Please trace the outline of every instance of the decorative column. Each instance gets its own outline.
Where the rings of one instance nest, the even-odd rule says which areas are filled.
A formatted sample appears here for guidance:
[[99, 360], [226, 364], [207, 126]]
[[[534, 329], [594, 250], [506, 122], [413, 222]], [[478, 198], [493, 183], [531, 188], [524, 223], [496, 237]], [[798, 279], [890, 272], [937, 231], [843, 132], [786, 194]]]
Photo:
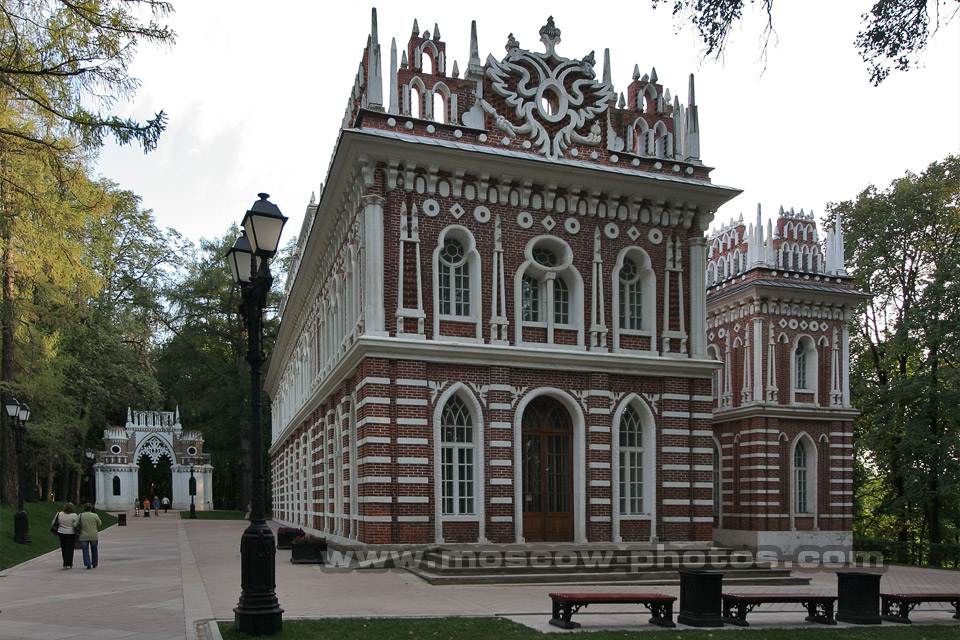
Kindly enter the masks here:
[[364, 209], [364, 240], [365, 246], [364, 265], [364, 313], [366, 334], [374, 336], [386, 336], [384, 310], [384, 231], [384, 199], [376, 195], [367, 195], [360, 198]]

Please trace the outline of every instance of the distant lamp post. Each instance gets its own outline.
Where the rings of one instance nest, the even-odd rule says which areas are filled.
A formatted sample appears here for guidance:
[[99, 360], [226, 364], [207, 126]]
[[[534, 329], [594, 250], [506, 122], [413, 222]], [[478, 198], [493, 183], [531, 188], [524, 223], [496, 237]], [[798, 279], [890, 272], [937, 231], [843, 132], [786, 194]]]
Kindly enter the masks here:
[[96, 502], [94, 475], [94, 464], [96, 455], [93, 449], [88, 448], [85, 452], [85, 455], [88, 460], [89, 486], [89, 501], [95, 508]]
[[23, 440], [30, 415], [30, 408], [24, 403], [18, 402], [15, 398], [11, 397], [4, 406], [6, 412], [11, 422], [15, 435], [15, 450], [17, 458], [18, 506], [14, 516], [14, 542], [26, 545], [31, 545], [28, 516], [24, 510], [24, 484], [22, 468], [23, 446]]
[[191, 464], [190, 469], [189, 487], [188, 487], [191, 500], [189, 519], [196, 519], [195, 497], [196, 493], [196, 480], [194, 476], [194, 472], [195, 468], [193, 464]]
[[240, 312], [246, 323], [248, 338], [247, 360], [251, 371], [250, 402], [251, 412], [251, 439], [253, 478], [250, 522], [241, 539], [241, 595], [235, 611], [235, 628], [241, 633], [257, 636], [277, 634], [282, 628], [282, 612], [276, 595], [275, 572], [275, 543], [273, 534], [265, 520], [265, 490], [261, 436], [261, 369], [264, 359], [262, 348], [262, 317], [272, 281], [268, 263], [277, 251], [281, 232], [287, 220], [276, 205], [268, 201], [268, 195], [260, 192], [259, 198], [243, 218], [244, 235], [237, 238], [226, 257], [234, 280], [241, 288]]

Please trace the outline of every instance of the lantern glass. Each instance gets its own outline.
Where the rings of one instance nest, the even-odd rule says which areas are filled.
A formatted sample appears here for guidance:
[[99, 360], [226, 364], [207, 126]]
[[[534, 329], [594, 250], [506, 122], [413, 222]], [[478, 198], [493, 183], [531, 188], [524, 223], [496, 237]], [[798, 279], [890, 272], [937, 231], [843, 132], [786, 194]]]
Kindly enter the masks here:
[[18, 412], [20, 420], [25, 423], [29, 421], [30, 415], [30, 410], [29, 406], [25, 403], [20, 403]]
[[253, 255], [250, 249], [250, 244], [246, 237], [242, 235], [237, 237], [232, 247], [228, 251], [226, 255], [228, 264], [235, 283], [240, 283], [249, 282], [251, 275], [251, 262], [253, 259]]
[[11, 397], [7, 401], [4, 406], [7, 414], [10, 418], [14, 418], [18, 416], [20, 404], [16, 399]]
[[259, 193], [260, 198], [245, 214], [242, 224], [252, 252], [258, 256], [269, 257], [276, 253], [283, 227], [288, 219], [282, 214], [277, 206], [267, 200], [269, 194]]

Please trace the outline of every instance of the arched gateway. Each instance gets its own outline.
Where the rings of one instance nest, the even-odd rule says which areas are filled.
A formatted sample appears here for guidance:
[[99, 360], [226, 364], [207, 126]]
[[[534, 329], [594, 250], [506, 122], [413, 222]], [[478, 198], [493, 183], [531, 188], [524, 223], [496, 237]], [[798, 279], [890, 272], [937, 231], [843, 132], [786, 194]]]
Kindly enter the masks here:
[[134, 500], [157, 496], [171, 498], [173, 509], [188, 509], [191, 502], [191, 467], [193, 472], [195, 493], [194, 502], [197, 510], [213, 510], [212, 493], [212, 468], [209, 454], [202, 453], [203, 439], [199, 431], [184, 431], [181, 426], [179, 412], [145, 411], [134, 412], [128, 408], [126, 426], [112, 427], [104, 431], [104, 450], [96, 453], [96, 503], [100, 509], [123, 511], [133, 508]]

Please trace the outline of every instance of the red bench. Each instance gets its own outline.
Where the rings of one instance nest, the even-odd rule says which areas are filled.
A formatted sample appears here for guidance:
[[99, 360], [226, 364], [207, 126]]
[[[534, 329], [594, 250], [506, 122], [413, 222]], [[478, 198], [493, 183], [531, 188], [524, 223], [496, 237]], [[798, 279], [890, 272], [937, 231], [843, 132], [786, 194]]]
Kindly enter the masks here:
[[553, 616], [549, 624], [565, 629], [572, 629], [580, 627], [579, 623], [571, 622], [571, 616], [582, 608], [592, 604], [642, 604], [649, 610], [652, 616], [649, 622], [655, 625], [666, 627], [675, 627], [673, 620], [673, 604], [678, 598], [656, 593], [551, 593]]
[[910, 624], [909, 613], [917, 604], [931, 602], [945, 602], [951, 604], [955, 610], [953, 618], [960, 619], [960, 593], [953, 593], [881, 594], [882, 612], [881, 619], [889, 621]]
[[825, 624], [836, 624], [834, 617], [834, 605], [837, 596], [827, 596], [819, 594], [798, 593], [722, 593], [723, 610], [722, 619], [724, 623], [740, 626], [749, 626], [745, 619], [747, 614], [757, 606], [764, 603], [799, 603], [807, 608], [808, 614], [805, 619], [810, 622]]

